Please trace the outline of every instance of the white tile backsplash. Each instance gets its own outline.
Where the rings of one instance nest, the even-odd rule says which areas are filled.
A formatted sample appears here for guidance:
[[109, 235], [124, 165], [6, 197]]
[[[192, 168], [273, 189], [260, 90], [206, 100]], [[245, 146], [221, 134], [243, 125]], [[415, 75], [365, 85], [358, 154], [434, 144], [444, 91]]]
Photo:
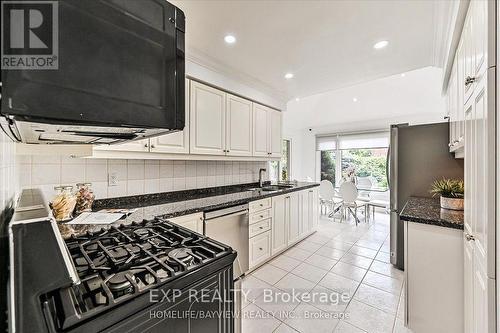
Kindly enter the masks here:
[[[0, 213], [2, 212], [6, 205], [14, 196], [19, 189], [20, 177], [21, 173], [17, 166], [15, 155], [15, 145], [0, 129]], [[31, 181], [31, 170], [26, 170], [29, 168], [25, 168], [22, 170], [23, 182]]]
[[[17, 172], [21, 176], [20, 187], [42, 187], [48, 199], [52, 197], [54, 193], [53, 187], [62, 184], [76, 185], [76, 183], [84, 181], [92, 183], [97, 198], [102, 198], [191, 189], [255, 182], [258, 180], [258, 170], [267, 166], [266, 162], [210, 161], [200, 161], [142, 160], [96, 159], [65, 158], [58, 158], [39, 156], [17, 156]], [[108, 186], [108, 173], [115, 173], [117, 177], [117, 186]]]

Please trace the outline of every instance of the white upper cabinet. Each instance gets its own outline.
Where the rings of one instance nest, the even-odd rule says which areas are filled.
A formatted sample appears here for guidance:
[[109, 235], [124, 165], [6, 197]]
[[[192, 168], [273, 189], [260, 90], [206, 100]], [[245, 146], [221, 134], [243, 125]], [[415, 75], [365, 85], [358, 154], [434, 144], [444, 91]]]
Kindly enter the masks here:
[[281, 112], [272, 109], [258, 104], [254, 103], [253, 112], [254, 130], [253, 151], [253, 155], [256, 156], [281, 157], [282, 139], [282, 135]]
[[168, 134], [157, 137], [151, 139], [151, 152], [176, 153], [189, 154], [189, 122], [190, 116], [189, 118], [190, 89], [190, 80], [186, 78], [185, 83], [185, 126], [183, 130], [178, 132]]
[[282, 132], [281, 113], [280, 111], [272, 110], [268, 110], [269, 121], [269, 155], [272, 157], [281, 157], [282, 141]]
[[190, 154], [197, 154], [224, 155], [225, 151], [226, 137], [226, 94], [222, 91], [191, 80], [190, 119]]
[[254, 125], [253, 130], [253, 156], [269, 156], [268, 144], [269, 140], [268, 136], [269, 132], [268, 117], [268, 112], [269, 108], [255, 103], [253, 105], [253, 121]]
[[[148, 139], [129, 142], [117, 145], [94, 146], [94, 155], [99, 157], [120, 158], [145, 158], [143, 152], [161, 154], [178, 154], [174, 158], [181, 158], [180, 154], [185, 155], [186, 159], [202, 158], [195, 155], [208, 155], [220, 157], [228, 156], [233, 160], [238, 157], [243, 157], [250, 160], [254, 157], [259, 160], [281, 157], [282, 135], [281, 112], [193, 80], [185, 79], [185, 126], [183, 130]], [[204, 156], [203, 160], [211, 157]], [[158, 154], [155, 158], [162, 158]]]
[[230, 94], [226, 94], [226, 155], [231, 156], [252, 156], [252, 138], [253, 134], [252, 127], [253, 122], [252, 115], [252, 102], [248, 100]]

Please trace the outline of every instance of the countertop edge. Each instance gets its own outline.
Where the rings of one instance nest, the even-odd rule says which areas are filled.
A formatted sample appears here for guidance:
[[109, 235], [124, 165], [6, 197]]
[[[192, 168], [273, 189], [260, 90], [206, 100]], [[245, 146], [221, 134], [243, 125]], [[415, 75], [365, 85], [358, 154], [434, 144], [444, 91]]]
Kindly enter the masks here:
[[[460, 230], [464, 230], [463, 217], [463, 212], [459, 211], [455, 211], [447, 210], [440, 208], [434, 207], [430, 204], [432, 199], [428, 198], [410, 197], [404, 206], [399, 215], [401, 220], [415, 223], [419, 223], [424, 224], [453, 229]], [[431, 206], [430, 209], [433, 209], [435, 214], [437, 214], [437, 210], [438, 208], [441, 215], [443, 212], [451, 214], [455, 214], [462, 217], [460, 222], [453, 222], [441, 217], [437, 218], [433, 218], [422, 216], [416, 216], [415, 211], [415, 207], [408, 208], [410, 205], [415, 203], [417, 201], [425, 201]], [[414, 211], [408, 212], [412, 208]]]

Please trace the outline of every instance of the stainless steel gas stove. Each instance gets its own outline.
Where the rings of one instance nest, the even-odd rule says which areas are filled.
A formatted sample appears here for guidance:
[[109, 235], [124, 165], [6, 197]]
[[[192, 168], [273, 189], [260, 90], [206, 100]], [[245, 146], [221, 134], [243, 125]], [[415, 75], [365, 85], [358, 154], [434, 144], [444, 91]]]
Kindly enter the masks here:
[[[237, 255], [230, 247], [162, 219], [158, 218], [129, 225], [115, 226], [62, 241], [51, 219], [41, 219], [27, 224], [15, 219], [11, 224], [12, 240], [11, 266], [17, 267], [13, 276], [14, 288], [20, 303], [12, 305], [16, 308], [12, 322], [17, 323], [20, 331], [55, 332], [89, 332], [108, 331], [125, 332], [164, 331], [167, 327], [169, 332], [234, 332], [234, 301], [232, 264]], [[43, 246], [54, 239], [58, 240], [59, 246]]]

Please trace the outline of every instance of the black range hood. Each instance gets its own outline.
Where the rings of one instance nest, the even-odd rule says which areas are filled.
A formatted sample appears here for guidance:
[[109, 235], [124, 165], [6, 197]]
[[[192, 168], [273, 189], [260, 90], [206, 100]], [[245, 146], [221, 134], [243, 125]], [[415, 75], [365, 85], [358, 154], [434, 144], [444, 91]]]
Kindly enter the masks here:
[[5, 131], [15, 140], [26, 143], [109, 144], [150, 137], [184, 129], [185, 62], [184, 57], [185, 44], [184, 40], [185, 20], [183, 12], [168, 2], [161, 0], [59, 0], [57, 6], [57, 54], [58, 69], [2, 69], [2, 87], [1, 124]]

